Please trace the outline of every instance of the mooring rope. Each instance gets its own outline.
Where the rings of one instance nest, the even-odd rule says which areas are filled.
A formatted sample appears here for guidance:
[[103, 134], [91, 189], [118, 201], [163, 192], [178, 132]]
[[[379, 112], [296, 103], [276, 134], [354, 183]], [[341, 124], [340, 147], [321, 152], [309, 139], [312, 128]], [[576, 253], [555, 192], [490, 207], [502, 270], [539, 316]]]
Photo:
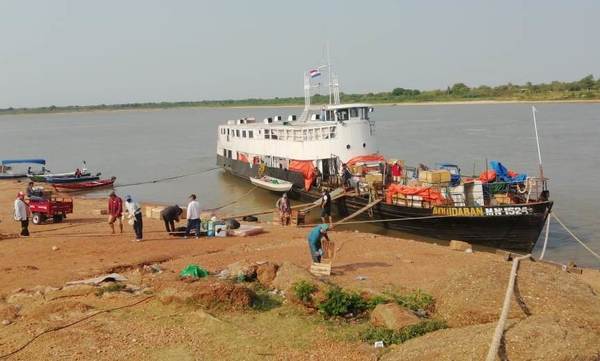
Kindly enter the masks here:
[[178, 179], [190, 176], [202, 174], [210, 172], [214, 170], [220, 169], [220, 167], [214, 167], [208, 169], [196, 172], [184, 174], [168, 177], [155, 179], [151, 180], [125, 184], [120, 184], [114, 185], [114, 188], [124, 187], [131, 186], [156, 183], [172, 180]]
[[544, 258], [547, 246], [547, 244], [549, 236], [550, 220], [551, 222], [552, 213], [549, 213], [546, 221], [546, 225], [544, 242], [543, 247], [541, 254], [539, 258], [541, 261]]
[[589, 252], [593, 255], [599, 260], [600, 260], [600, 255], [594, 251], [589, 247], [579, 238], [559, 219], [557, 215], [553, 213], [554, 219], [562, 226], [565, 231], [569, 233], [570, 236], [580, 244]]
[[514, 290], [514, 288], [519, 262], [524, 259], [531, 258], [530, 254], [513, 259], [513, 262], [508, 285], [500, 317], [493, 336], [492, 341], [485, 361], [495, 361], [504, 331], [510, 308], [511, 301]]

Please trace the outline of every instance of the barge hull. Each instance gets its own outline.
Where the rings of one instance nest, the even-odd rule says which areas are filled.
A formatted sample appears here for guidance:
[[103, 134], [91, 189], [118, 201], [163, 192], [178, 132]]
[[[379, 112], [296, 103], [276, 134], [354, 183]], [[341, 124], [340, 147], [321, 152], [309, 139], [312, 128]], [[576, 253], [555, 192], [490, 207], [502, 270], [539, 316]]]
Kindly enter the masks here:
[[[538, 203], [477, 207], [446, 207], [420, 208], [380, 203], [371, 210], [361, 215], [356, 219], [384, 221], [377, 224], [385, 228], [435, 239], [446, 240], [462, 240], [472, 244], [512, 251], [531, 252], [543, 228], [553, 204], [552, 200]], [[304, 183], [302, 175], [282, 169], [267, 167], [265, 174], [274, 177], [292, 182], [295, 186], [292, 196], [303, 201], [316, 201], [320, 196], [319, 192], [306, 191], [302, 188]], [[258, 167], [233, 159], [228, 159], [218, 155], [217, 164], [232, 174], [250, 181], [248, 177], [257, 177]], [[334, 202], [339, 215], [344, 216], [361, 209], [369, 203], [368, 197], [364, 196], [340, 198]]]

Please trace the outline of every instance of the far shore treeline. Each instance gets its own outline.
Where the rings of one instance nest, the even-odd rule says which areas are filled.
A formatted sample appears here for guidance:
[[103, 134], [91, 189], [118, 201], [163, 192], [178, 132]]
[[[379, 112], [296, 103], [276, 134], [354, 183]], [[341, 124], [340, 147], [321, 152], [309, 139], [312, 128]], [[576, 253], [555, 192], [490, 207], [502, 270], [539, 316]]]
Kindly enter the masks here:
[[[352, 94], [340, 93], [341, 101], [347, 103], [361, 102], [376, 104], [439, 102], [474, 101], [565, 101], [588, 100], [600, 100], [600, 79], [594, 79], [594, 75], [589, 75], [577, 81], [569, 82], [554, 81], [549, 83], [515, 85], [510, 83], [493, 87], [484, 85], [476, 87], [470, 87], [463, 83], [457, 83], [442, 90], [427, 90], [423, 91], [415, 89], [396, 88], [389, 92], [384, 92], [360, 94]], [[138, 103], [89, 105], [85, 106], [55, 106], [28, 108], [8, 108], [0, 109], [0, 115], [7, 114], [21, 114], [75, 112], [110, 110], [161, 109], [181, 107], [223, 107], [280, 106], [303, 105], [304, 97], [276, 97], [274, 98], [261, 98], [191, 101]], [[316, 94], [311, 99], [312, 104], [326, 104], [329, 96]]]

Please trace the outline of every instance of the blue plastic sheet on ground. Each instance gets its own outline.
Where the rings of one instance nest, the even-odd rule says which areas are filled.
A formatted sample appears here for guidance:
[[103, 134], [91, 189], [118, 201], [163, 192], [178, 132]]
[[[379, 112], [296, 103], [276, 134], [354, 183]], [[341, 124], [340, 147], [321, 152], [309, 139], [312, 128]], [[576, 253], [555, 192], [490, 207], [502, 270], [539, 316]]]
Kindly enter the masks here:
[[524, 174], [519, 174], [515, 177], [511, 177], [508, 173], [509, 173], [506, 167], [502, 163], [498, 161], [492, 160], [490, 162], [490, 166], [496, 173], [496, 181], [504, 182], [509, 183], [524, 183], [528, 175]]

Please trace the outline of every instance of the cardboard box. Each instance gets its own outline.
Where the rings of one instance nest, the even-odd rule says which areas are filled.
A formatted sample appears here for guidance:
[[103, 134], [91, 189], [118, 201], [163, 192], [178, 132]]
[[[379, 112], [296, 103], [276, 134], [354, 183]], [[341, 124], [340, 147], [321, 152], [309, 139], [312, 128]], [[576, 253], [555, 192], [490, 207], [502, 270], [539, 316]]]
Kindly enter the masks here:
[[368, 173], [370, 174], [366, 174], [365, 179], [367, 184], [372, 184], [375, 182], [382, 182], [382, 174], [380, 173]]
[[450, 183], [451, 179], [451, 175], [449, 171], [445, 170], [432, 170], [428, 171], [419, 171], [419, 181], [430, 184]]

